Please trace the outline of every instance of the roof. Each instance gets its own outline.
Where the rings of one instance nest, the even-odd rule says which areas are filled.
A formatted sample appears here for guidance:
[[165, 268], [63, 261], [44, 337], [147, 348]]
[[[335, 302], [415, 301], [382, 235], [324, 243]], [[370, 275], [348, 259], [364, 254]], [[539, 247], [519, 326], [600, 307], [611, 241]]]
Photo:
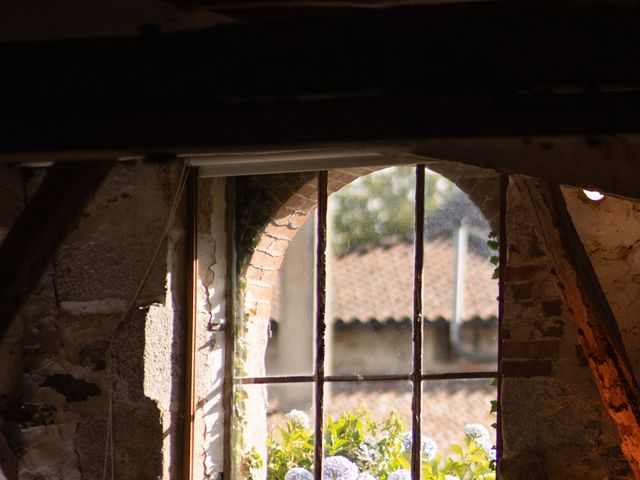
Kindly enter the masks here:
[[[329, 268], [330, 281], [333, 285], [333, 298], [328, 298], [327, 307], [334, 319], [347, 323], [373, 321], [401, 321], [412, 318], [413, 286], [413, 244], [405, 241], [398, 241], [388, 246], [379, 245], [360, 252], [354, 252], [335, 259]], [[439, 237], [425, 243], [423, 281], [423, 307], [426, 320], [450, 319], [453, 314], [454, 288], [454, 259], [455, 251], [452, 239]], [[465, 281], [465, 306], [462, 317], [466, 321], [476, 319], [492, 319], [497, 317], [498, 282], [492, 278], [494, 267], [486, 257], [469, 250], [467, 257]], [[279, 316], [279, 286], [276, 286], [272, 307], [272, 317], [277, 320]]]

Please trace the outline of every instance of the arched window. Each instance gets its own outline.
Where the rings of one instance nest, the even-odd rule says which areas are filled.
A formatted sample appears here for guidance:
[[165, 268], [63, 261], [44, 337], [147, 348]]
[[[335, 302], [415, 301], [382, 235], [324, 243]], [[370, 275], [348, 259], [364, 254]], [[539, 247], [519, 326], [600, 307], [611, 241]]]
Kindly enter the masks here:
[[[473, 470], [493, 478], [496, 438], [492, 427], [496, 388], [489, 384], [497, 376], [499, 323], [497, 265], [500, 218], [501, 178], [495, 173], [456, 164], [440, 163], [429, 166], [396, 167], [371, 173], [374, 169], [333, 170], [316, 173], [251, 177], [241, 180], [236, 193], [236, 246], [238, 250], [238, 286], [233, 333], [233, 368], [228, 369], [232, 396], [228, 454], [234, 478], [319, 478], [333, 468], [381, 479], [403, 478], [409, 471], [426, 479]], [[410, 442], [418, 435], [422, 442]]]

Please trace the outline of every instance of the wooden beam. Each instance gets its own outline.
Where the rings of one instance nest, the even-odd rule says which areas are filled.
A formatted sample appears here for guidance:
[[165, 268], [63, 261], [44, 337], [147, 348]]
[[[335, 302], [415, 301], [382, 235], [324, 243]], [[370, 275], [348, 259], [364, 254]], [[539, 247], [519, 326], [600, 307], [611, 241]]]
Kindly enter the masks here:
[[616, 426], [620, 442], [620, 447], [636, 478], [640, 480], [640, 390], [627, 355], [617, 322], [570, 216], [562, 193], [558, 185], [536, 180], [515, 179], [514, 183], [530, 206], [548, 253], [552, 257], [555, 280], [568, 307], [578, 324], [578, 338], [595, 380], [606, 410]]
[[535, 5], [482, 2], [474, 3], [323, 12], [283, 20], [230, 24], [207, 30], [125, 38], [0, 45], [4, 69], [12, 74], [0, 76], [0, 157], [11, 161], [20, 153], [45, 155], [55, 151], [58, 160], [89, 152], [154, 153], [178, 153], [252, 147], [338, 143], [405, 142], [443, 137], [452, 143], [461, 138], [501, 136], [574, 135], [585, 138], [595, 135], [627, 136], [640, 133], [640, 63], [635, 45], [640, 43], [640, 7], [634, 5], [554, 7], [545, 2]]
[[48, 172], [41, 185], [27, 205], [0, 246], [0, 342], [2, 341], [14, 318], [36, 285], [58, 249], [67, 235], [76, 225], [84, 209], [97, 190], [115, 162], [107, 161], [77, 163], [57, 163]]

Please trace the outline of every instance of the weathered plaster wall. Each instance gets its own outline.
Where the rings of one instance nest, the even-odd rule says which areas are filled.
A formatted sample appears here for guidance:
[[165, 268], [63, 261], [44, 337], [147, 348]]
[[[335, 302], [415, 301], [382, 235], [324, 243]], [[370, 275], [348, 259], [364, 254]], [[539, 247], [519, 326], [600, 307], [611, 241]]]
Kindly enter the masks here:
[[[509, 188], [507, 223], [508, 258], [505, 273], [505, 311], [503, 323], [502, 400], [502, 426], [504, 449], [500, 469], [502, 479], [623, 479], [632, 477], [619, 449], [615, 429], [603, 407], [593, 379], [577, 341], [576, 324], [567, 310], [553, 281], [551, 261], [534, 227], [531, 213], [515, 188]], [[601, 282], [627, 335], [633, 331], [633, 303], [637, 295], [637, 285], [632, 280], [639, 266], [631, 248], [637, 240], [640, 226], [637, 202], [608, 199], [600, 205], [585, 202], [577, 189], [565, 189], [565, 195], [578, 230], [595, 266]], [[627, 339], [630, 344], [637, 345], [637, 340]], [[629, 352], [637, 359], [638, 350]]]
[[[121, 323], [121, 318], [141, 279], [163, 232], [179, 176], [179, 165], [124, 163], [117, 166], [100, 189], [76, 228], [68, 237], [48, 271], [22, 311], [13, 354], [3, 366], [0, 383], [0, 411], [2, 432], [16, 457], [18, 476], [21, 480], [93, 479], [102, 477], [111, 397], [115, 456], [115, 479], [179, 478], [183, 344], [182, 333], [184, 212], [180, 211], [131, 315]], [[27, 182], [27, 195], [33, 192], [42, 176], [42, 171]]]
[[227, 248], [225, 222], [225, 179], [200, 179], [198, 186], [198, 260], [199, 282], [197, 286], [196, 356], [196, 411], [194, 427], [195, 431], [195, 478], [219, 480], [223, 470], [224, 422], [223, 399], [224, 375], [224, 356], [225, 334], [223, 330], [227, 326], [226, 313]]

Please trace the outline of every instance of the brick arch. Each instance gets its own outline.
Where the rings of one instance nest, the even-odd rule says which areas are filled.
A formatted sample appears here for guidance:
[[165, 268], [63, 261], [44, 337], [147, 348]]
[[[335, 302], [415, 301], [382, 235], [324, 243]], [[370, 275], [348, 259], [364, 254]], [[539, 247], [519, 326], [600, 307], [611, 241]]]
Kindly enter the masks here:
[[[299, 178], [295, 179], [293, 184], [302, 179], [301, 185], [292, 186], [290, 182], [283, 182], [281, 175], [258, 178], [253, 176], [252, 181], [260, 181], [259, 185], [254, 185], [254, 191], [263, 192], [270, 189], [269, 195], [258, 194], [270, 200], [269, 204], [263, 206], [262, 214], [246, 216], [240, 228], [255, 235], [250, 241], [246, 238], [240, 238], [240, 248], [249, 248], [240, 269], [240, 280], [245, 286], [243, 305], [245, 311], [252, 311], [255, 316], [269, 320], [271, 300], [278, 271], [282, 263], [288, 246], [300, 228], [317, 206], [318, 196], [315, 174], [300, 174]], [[388, 167], [365, 167], [348, 169], [332, 170], [329, 176], [328, 189], [330, 195], [360, 177]], [[250, 222], [263, 218], [263, 223], [256, 225]]]
[[[242, 300], [245, 311], [250, 311], [256, 316], [268, 321], [271, 313], [271, 302], [274, 286], [288, 246], [311, 213], [317, 206], [317, 188], [314, 173], [301, 173], [250, 177], [249, 182], [253, 184], [252, 193], [260, 192], [255, 198], [266, 200], [261, 214], [244, 216], [244, 230], [251, 238], [243, 238], [239, 243], [241, 248], [247, 248], [245, 259], [240, 269], [240, 281], [246, 286]], [[499, 226], [499, 177], [495, 172], [455, 162], [439, 162], [426, 165], [429, 169], [442, 175], [457, 185], [478, 207], [490, 224], [493, 230], [497, 231]], [[367, 167], [336, 170], [332, 170], [329, 176], [328, 191], [330, 195], [360, 177], [388, 167]]]

